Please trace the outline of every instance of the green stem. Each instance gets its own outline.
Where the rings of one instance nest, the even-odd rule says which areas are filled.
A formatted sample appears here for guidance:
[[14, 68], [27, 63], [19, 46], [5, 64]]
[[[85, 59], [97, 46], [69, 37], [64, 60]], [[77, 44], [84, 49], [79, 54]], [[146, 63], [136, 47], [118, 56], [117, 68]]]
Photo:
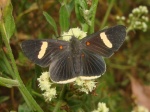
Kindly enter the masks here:
[[82, 30], [85, 32], [87, 32], [89, 27], [86, 23], [82, 24], [81, 22]]
[[3, 58], [3, 60], [7, 69], [8, 69], [8, 73], [9, 75], [12, 74], [10, 75], [14, 74], [13, 70], [8, 60], [7, 59], [7, 58], [4, 52], [1, 52], [1, 54]]
[[9, 40], [8, 40], [9, 38], [6, 32], [6, 30], [4, 22], [1, 20], [0, 23], [0, 28], [3, 39], [3, 40], [8, 51], [8, 54], [11, 61], [14, 72], [14, 74], [12, 74], [13, 79], [17, 80], [20, 86], [18, 87], [23, 96], [25, 96], [28, 101], [29, 103], [30, 101], [30, 104], [28, 103], [27, 102], [28, 106], [33, 107], [31, 108], [39, 112], [43, 112], [43, 111], [33, 98], [26, 88], [21, 79], [19, 75], [19, 74], [16, 64], [15, 60], [13, 56], [11, 48], [9, 44]]
[[9, 87], [15, 86], [19, 86], [19, 84], [17, 80], [14, 80], [6, 78], [0, 77], [0, 83], [2, 83]]
[[59, 108], [60, 109], [63, 99], [63, 98], [65, 94], [66, 89], [66, 85], [63, 85], [63, 87], [60, 94], [59, 99], [53, 111], [54, 112], [58, 112]]
[[91, 25], [90, 30], [90, 34], [94, 32], [94, 27], [95, 19], [96, 9], [97, 11], [98, 0], [93, 0], [92, 2], [92, 6], [94, 6], [93, 13], [92, 14]]
[[103, 29], [105, 25], [109, 15], [115, 1], [116, 0], [111, 0], [111, 2], [109, 6], [107, 11], [103, 20], [100, 28]]

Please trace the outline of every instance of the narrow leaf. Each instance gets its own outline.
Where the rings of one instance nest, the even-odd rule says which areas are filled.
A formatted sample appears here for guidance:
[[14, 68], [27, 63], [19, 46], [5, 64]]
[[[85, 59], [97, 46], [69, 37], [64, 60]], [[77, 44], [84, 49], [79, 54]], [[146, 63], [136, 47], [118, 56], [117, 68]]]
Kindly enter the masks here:
[[74, 8], [75, 3], [74, 2], [76, 1], [72, 0], [71, 0], [67, 6], [67, 8], [69, 12], [69, 15]]
[[76, 0], [75, 3], [75, 12], [78, 20], [82, 23], [84, 23], [84, 19], [82, 13], [81, 15], [81, 11], [80, 13], [82, 7], [80, 5], [80, 0]]
[[12, 5], [13, 4], [9, 3], [5, 6], [7, 7], [4, 7], [3, 12], [2, 11], [3, 15], [4, 23], [7, 35], [8, 39], [10, 39], [13, 34], [15, 30], [15, 26], [14, 19], [12, 15], [12, 9], [13, 11]]
[[0, 77], [0, 85], [8, 87], [19, 86], [19, 84], [17, 80], [10, 79], [6, 78]]
[[0, 104], [6, 101], [11, 97], [7, 96], [1, 96], [0, 99]]
[[64, 6], [61, 6], [59, 14], [60, 15], [59, 20], [62, 33], [63, 32], [68, 30], [69, 28], [69, 12], [66, 7], [66, 5], [62, 5]]
[[21, 105], [19, 105], [18, 112], [32, 112], [32, 110], [28, 107], [26, 103], [25, 103]]
[[56, 24], [54, 20], [47, 12], [43, 12], [43, 14], [48, 22], [53, 28], [56, 34], [57, 37], [58, 35], [57, 28]]

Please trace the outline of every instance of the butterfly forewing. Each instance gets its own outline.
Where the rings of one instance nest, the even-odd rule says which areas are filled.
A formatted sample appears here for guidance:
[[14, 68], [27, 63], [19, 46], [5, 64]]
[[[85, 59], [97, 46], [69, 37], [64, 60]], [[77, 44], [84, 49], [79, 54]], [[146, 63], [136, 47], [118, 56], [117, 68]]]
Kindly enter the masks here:
[[64, 51], [64, 49], [65, 51], [68, 45], [68, 42], [64, 41], [49, 39], [51, 40], [31, 40], [23, 41], [21, 45], [22, 49], [24, 53], [30, 60], [39, 65], [43, 67], [48, 67], [46, 66], [50, 65], [51, 60], [52, 62], [51, 57], [56, 55]]
[[125, 39], [126, 33], [125, 29], [127, 28], [123, 27], [125, 26], [120, 25], [116, 26], [106, 29], [103, 30], [88, 36], [82, 39], [81, 42], [84, 46], [85, 44], [86, 49], [90, 50], [91, 51], [97, 53], [102, 56], [107, 57], [109, 57], [115, 52], [113, 51], [117, 51], [120, 47]]

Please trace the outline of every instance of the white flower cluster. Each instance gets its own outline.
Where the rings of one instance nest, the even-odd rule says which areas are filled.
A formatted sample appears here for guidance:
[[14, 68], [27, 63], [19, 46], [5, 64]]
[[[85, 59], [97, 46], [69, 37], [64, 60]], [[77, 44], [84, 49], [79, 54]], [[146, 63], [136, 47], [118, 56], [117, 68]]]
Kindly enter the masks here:
[[87, 33], [86, 35], [87, 32], [82, 31], [81, 29], [77, 27], [78, 28], [71, 28], [68, 32], [64, 32], [62, 35], [62, 40], [69, 41], [70, 40], [72, 36], [74, 36], [79, 39], [81, 39], [85, 37], [86, 37]]
[[149, 111], [146, 107], [139, 105], [140, 106], [136, 106], [131, 112], [149, 112]]
[[[129, 15], [127, 22], [129, 25], [128, 24], [129, 28], [128, 26], [128, 31], [138, 29], [144, 31], [146, 31], [148, 26], [147, 23], [149, 20], [148, 16], [147, 18], [148, 10], [146, 6], [140, 6], [138, 7], [133, 9], [131, 13]], [[116, 16], [116, 18], [118, 21], [118, 23], [122, 24], [126, 24], [125, 23], [126, 18], [123, 16]]]
[[84, 92], [87, 94], [90, 92], [92, 92], [96, 87], [96, 82], [93, 80], [83, 80], [79, 77], [80, 78], [77, 78], [74, 84], [75, 85], [79, 86], [79, 91]]
[[43, 91], [45, 92], [41, 95], [43, 95], [45, 99], [45, 101], [50, 101], [54, 98], [56, 97], [56, 88], [53, 88], [51, 87], [53, 83], [50, 82], [49, 72], [43, 72], [41, 76], [37, 79], [39, 83], [39, 86], [42, 91]]
[[82, 14], [84, 19], [87, 24], [91, 26], [91, 19], [93, 7], [92, 6], [90, 10], [85, 9], [84, 11], [83, 9], [83, 14]]
[[146, 14], [148, 13], [148, 10], [146, 6], [139, 6], [139, 7], [132, 10], [132, 13], [135, 14], [141, 13]]
[[125, 21], [126, 17], [125, 19], [125, 16], [116, 16], [116, 19], [120, 21]]
[[87, 10], [84, 10], [84, 13], [87, 17], [89, 14], [89, 10], [85, 9]]
[[146, 31], [148, 26], [147, 25], [148, 20], [149, 21], [148, 17], [146, 15], [148, 14], [148, 10], [146, 6], [140, 6], [137, 8], [133, 9], [131, 14], [129, 14], [129, 18], [127, 22], [132, 26], [129, 27], [133, 29], [137, 29], [141, 30]]
[[97, 110], [91, 111], [94, 112], [109, 112], [109, 108], [107, 108], [106, 104], [102, 102], [100, 102], [99, 101]]
[[119, 24], [124, 24], [126, 19], [125, 16], [116, 16], [116, 18]]

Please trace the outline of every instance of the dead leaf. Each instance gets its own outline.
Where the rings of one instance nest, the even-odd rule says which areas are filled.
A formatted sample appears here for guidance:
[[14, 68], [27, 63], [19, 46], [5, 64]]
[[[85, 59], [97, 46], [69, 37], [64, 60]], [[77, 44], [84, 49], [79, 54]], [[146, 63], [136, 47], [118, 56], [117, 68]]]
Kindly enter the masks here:
[[141, 105], [145, 107], [150, 111], [150, 86], [146, 86], [140, 82], [140, 81], [135, 78], [130, 76], [131, 84], [132, 93], [134, 98], [135, 98], [135, 102], [137, 105]]

